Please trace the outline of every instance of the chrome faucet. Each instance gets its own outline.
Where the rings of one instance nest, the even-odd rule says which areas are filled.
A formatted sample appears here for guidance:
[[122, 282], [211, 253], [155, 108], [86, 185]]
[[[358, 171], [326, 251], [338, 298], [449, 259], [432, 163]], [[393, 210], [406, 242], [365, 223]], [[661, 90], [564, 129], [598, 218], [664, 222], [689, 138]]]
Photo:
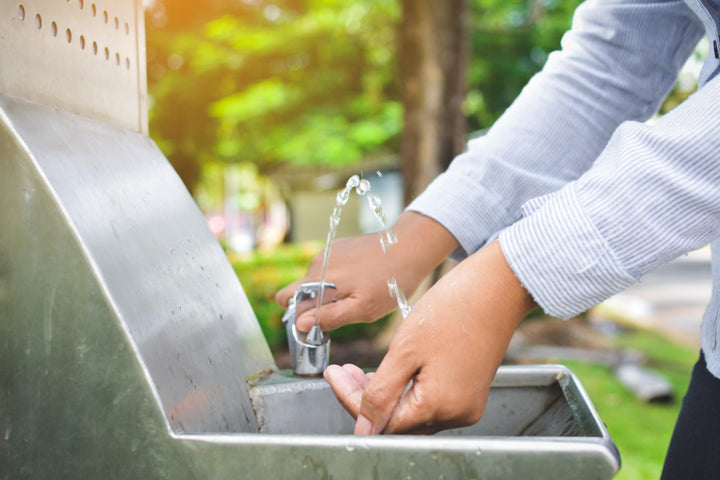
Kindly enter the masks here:
[[[301, 332], [296, 327], [296, 319], [303, 313], [315, 307], [321, 286], [321, 282], [309, 282], [301, 285], [297, 288], [289, 301], [287, 309], [282, 319], [286, 329], [293, 373], [298, 376], [320, 376], [328, 365], [329, 359], [330, 339], [328, 334], [322, 331], [320, 325], [314, 325], [309, 332]], [[329, 303], [335, 299], [336, 285], [326, 282], [323, 298], [323, 303]]]

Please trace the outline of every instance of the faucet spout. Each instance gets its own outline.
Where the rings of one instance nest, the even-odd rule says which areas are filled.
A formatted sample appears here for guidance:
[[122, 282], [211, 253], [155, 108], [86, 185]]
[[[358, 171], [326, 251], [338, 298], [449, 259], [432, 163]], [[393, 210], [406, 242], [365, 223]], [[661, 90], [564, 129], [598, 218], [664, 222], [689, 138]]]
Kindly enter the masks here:
[[[316, 306], [316, 300], [321, 286], [321, 282], [311, 282], [300, 285], [291, 298], [287, 309], [282, 319], [286, 329], [293, 373], [298, 376], [320, 376], [328, 365], [329, 361], [330, 338], [328, 334], [322, 331], [320, 325], [314, 325], [309, 332], [300, 332], [296, 326], [296, 320], [298, 316]], [[334, 300], [336, 289], [334, 284], [325, 282], [324, 286], [325, 292], [324, 303], [328, 303]]]

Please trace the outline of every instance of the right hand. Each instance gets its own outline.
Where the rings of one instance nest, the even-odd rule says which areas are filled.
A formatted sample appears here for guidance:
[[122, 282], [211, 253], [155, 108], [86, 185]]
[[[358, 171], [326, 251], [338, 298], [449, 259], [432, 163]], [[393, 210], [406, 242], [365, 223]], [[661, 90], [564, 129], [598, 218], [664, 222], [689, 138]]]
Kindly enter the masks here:
[[[415, 212], [404, 212], [393, 228], [398, 236], [398, 242], [383, 252], [379, 239], [379, 233], [340, 239], [333, 241], [326, 281], [336, 285], [335, 302], [323, 305], [319, 323], [324, 331], [330, 330], [349, 323], [374, 321], [393, 310], [397, 304], [395, 299], [390, 296], [386, 282], [394, 277], [407, 296], [416, 290], [424, 278], [458, 246], [457, 241], [445, 228], [430, 218]], [[324, 249], [312, 261], [304, 277], [280, 290], [276, 296], [276, 301], [285, 309], [291, 296], [300, 284], [320, 280]], [[305, 312], [295, 320], [300, 331], [309, 331], [315, 320], [316, 308]]]

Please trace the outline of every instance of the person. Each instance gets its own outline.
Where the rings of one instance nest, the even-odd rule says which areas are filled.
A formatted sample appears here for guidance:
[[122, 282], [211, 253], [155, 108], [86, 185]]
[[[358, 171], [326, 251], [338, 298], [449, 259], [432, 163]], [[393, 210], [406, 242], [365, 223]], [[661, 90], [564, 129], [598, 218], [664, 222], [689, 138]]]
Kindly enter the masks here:
[[[355, 434], [410, 432], [428, 433], [477, 421], [482, 415], [491, 381], [518, 323], [537, 304], [553, 317], [570, 318], [640, 280], [644, 274], [683, 254], [713, 242], [714, 291], [702, 325], [702, 353], [693, 374], [669, 448], [662, 478], [718, 478], [720, 442], [720, 151], [719, 0], [588, 0], [576, 9], [571, 28], [563, 37], [561, 50], [550, 55], [546, 64], [484, 137], [469, 142], [468, 149], [413, 202], [395, 223], [399, 243], [384, 254], [375, 235], [336, 240], [326, 278], [337, 285], [339, 301], [323, 306], [322, 327], [327, 330], [349, 323], [373, 321], [394, 308], [384, 283], [393, 276], [407, 293], [415, 290], [425, 276], [449, 255], [463, 260], [423, 295], [399, 328], [377, 372], [367, 375], [352, 365], [329, 367], [324, 374], [341, 403], [357, 418]], [[705, 31], [709, 39], [710, 53], [701, 73], [698, 91], [671, 112], [648, 124]], [[305, 277], [279, 291], [276, 298], [284, 306], [298, 283], [319, 279], [320, 255], [311, 264]], [[309, 328], [315, 316], [311, 310], [298, 319], [299, 328]]]

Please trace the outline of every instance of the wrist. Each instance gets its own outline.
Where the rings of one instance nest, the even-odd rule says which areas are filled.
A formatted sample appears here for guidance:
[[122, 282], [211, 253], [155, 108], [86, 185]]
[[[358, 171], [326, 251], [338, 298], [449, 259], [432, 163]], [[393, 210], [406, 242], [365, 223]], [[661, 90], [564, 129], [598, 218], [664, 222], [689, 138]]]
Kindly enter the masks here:
[[391, 261], [398, 272], [398, 278], [405, 277], [405, 282], [412, 283], [413, 289], [454, 251], [459, 247], [459, 243], [451, 233], [440, 223], [429, 217], [414, 211], [406, 211], [399, 218], [393, 228], [398, 238], [398, 244], [391, 247], [391, 253], [394, 257]]

